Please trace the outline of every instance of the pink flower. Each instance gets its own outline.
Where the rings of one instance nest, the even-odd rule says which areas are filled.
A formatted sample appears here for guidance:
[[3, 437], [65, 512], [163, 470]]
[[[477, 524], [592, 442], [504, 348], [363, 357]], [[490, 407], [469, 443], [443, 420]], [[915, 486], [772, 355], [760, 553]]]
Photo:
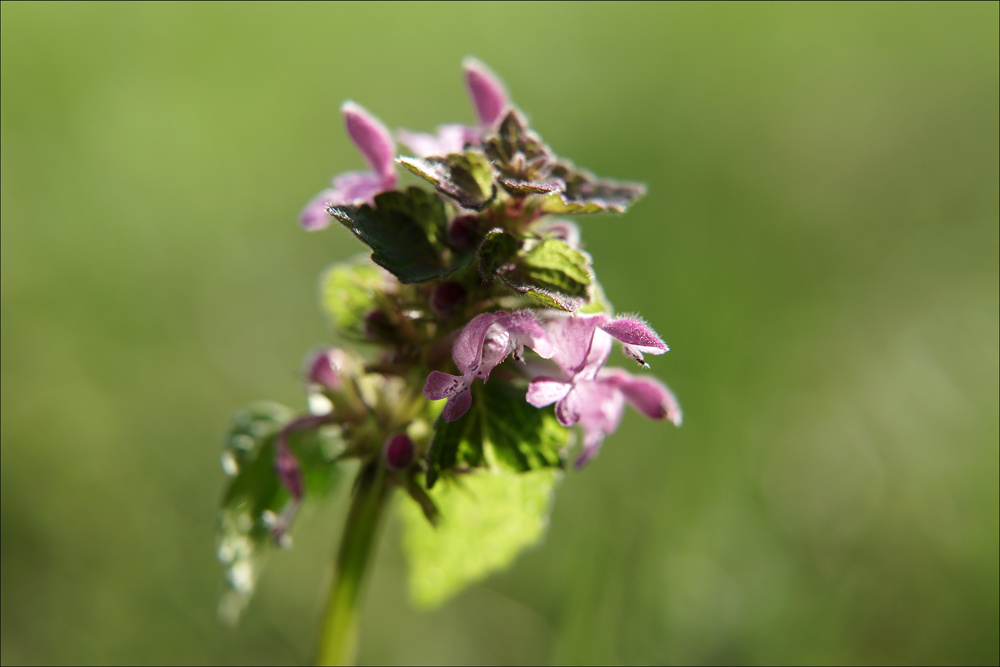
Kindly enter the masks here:
[[326, 209], [331, 206], [345, 206], [372, 203], [375, 195], [394, 188], [397, 180], [394, 163], [395, 145], [389, 132], [381, 122], [353, 101], [347, 101], [340, 107], [344, 116], [347, 132], [371, 168], [370, 172], [349, 172], [336, 176], [333, 180], [333, 187], [322, 191], [308, 203], [301, 213], [301, 223], [307, 231], [321, 230], [329, 225], [331, 218]]
[[548, 358], [553, 352], [552, 346], [541, 326], [530, 311], [512, 312], [500, 311], [478, 315], [460, 333], [453, 346], [453, 358], [462, 375], [457, 376], [433, 370], [428, 376], [423, 393], [430, 400], [448, 399], [443, 412], [445, 422], [452, 422], [464, 415], [471, 405], [471, 384], [477, 378], [486, 381], [493, 369], [512, 353], [515, 359], [522, 360], [524, 347], [529, 347], [543, 358]]
[[545, 320], [544, 328], [554, 348], [551, 360], [557, 368], [552, 375], [539, 375], [531, 381], [526, 398], [527, 402], [539, 408], [555, 403], [555, 415], [563, 426], [571, 426], [579, 422], [584, 430], [584, 453], [576, 463], [580, 467], [596, 454], [605, 435], [617, 429], [626, 400], [652, 418], [669, 418], [677, 424], [681, 418], [679, 406], [668, 389], [654, 380], [636, 378], [620, 370], [602, 370], [610, 354], [613, 338], [623, 342], [627, 356], [641, 359], [642, 352], [661, 354], [669, 348], [642, 320], [628, 317], [610, 318], [606, 314], [593, 315], [552, 315]]

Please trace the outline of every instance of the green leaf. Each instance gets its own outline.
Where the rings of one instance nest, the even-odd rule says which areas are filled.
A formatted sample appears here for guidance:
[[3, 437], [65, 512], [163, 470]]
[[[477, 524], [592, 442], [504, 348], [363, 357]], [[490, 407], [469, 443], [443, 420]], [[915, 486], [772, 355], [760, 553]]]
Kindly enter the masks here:
[[391, 191], [376, 195], [374, 207], [368, 205], [330, 208], [329, 212], [362, 241], [372, 248], [372, 260], [393, 274], [403, 283], [423, 282], [446, 275], [458, 267], [446, 265], [439, 240], [444, 232], [446, 221], [443, 203], [439, 198], [418, 188], [412, 187], [404, 191]]
[[486, 207], [496, 196], [496, 187], [493, 182], [492, 167], [484, 154], [474, 151], [470, 151], [463, 154], [453, 154], [443, 157], [433, 156], [425, 158], [403, 157], [397, 161], [412, 172], [430, 182], [443, 194], [454, 199], [463, 207], [479, 211]]
[[377, 267], [370, 264], [365, 256], [363, 263], [353, 262], [345, 262], [332, 265], [322, 276], [320, 282], [320, 294], [321, 308], [328, 318], [334, 330], [340, 333], [347, 333], [364, 337], [364, 322], [367, 315], [379, 307], [378, 301], [386, 288], [384, 274]]
[[[252, 595], [267, 555], [274, 545], [270, 529], [292, 502], [291, 495], [280, 482], [274, 467], [276, 440], [281, 430], [295, 416], [291, 409], [273, 402], [257, 402], [237, 413], [223, 449], [222, 464], [231, 481], [224, 493], [219, 514], [216, 537], [217, 555], [225, 568], [227, 588], [220, 601], [219, 614], [224, 621], [235, 623]], [[329, 492], [337, 474], [337, 468], [332, 462], [339, 448], [339, 439], [323, 429], [309, 432], [293, 433], [286, 441], [298, 460], [303, 472], [307, 497]]]
[[563, 454], [569, 438], [569, 431], [560, 425], [551, 411], [537, 409], [526, 402], [524, 390], [498, 378], [483, 384], [477, 383], [472, 386], [472, 405], [467, 413], [454, 422], [446, 422], [440, 417], [436, 423], [434, 438], [430, 447], [427, 487], [432, 489], [441, 474], [456, 469], [486, 468], [491, 471], [505, 470], [515, 472], [551, 467], [562, 467], [564, 460]]
[[488, 232], [478, 250], [480, 275], [485, 280], [489, 280], [499, 273], [513, 270], [514, 266], [513, 261], [518, 253], [519, 243], [514, 236], [498, 228]]
[[589, 256], [570, 247], [560, 239], [545, 239], [532, 245], [527, 243], [523, 248], [513, 236], [501, 230], [493, 230], [487, 236], [479, 250], [481, 276], [486, 280], [496, 277], [513, 290], [531, 297], [541, 306], [571, 311], [575, 311], [590, 300], [589, 292], [592, 281]]
[[642, 184], [629, 182], [620, 182], [608, 179], [599, 179], [587, 170], [578, 168], [568, 161], [562, 161], [552, 168], [550, 175], [565, 182], [565, 188], [546, 197], [541, 207], [545, 212], [556, 214], [593, 213], [610, 211], [621, 213], [645, 194], [646, 190]]
[[585, 253], [573, 249], [560, 239], [550, 239], [544, 240], [525, 253], [521, 262], [521, 271], [525, 281], [534, 286], [554, 291], [567, 296], [587, 300], [589, 288], [591, 284], [590, 259]]
[[401, 494], [400, 512], [404, 525], [403, 544], [408, 557], [410, 594], [414, 603], [426, 607], [437, 606], [469, 585], [509, 566], [521, 551], [539, 542], [546, 529], [555, 487], [562, 475], [560, 470], [548, 468], [520, 473], [505, 471], [480, 471], [452, 478], [434, 488], [429, 494], [442, 515], [436, 526], [429, 523], [418, 505]]

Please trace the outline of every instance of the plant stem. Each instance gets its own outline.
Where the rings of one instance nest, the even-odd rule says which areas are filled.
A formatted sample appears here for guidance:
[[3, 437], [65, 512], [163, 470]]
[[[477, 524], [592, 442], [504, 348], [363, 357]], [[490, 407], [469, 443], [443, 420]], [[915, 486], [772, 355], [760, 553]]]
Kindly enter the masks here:
[[387, 483], [386, 472], [378, 459], [359, 470], [353, 498], [339, 548], [325, 616], [321, 630], [316, 665], [352, 665], [356, 657], [360, 612], [361, 590], [368, 565], [372, 558], [374, 544], [390, 487]]

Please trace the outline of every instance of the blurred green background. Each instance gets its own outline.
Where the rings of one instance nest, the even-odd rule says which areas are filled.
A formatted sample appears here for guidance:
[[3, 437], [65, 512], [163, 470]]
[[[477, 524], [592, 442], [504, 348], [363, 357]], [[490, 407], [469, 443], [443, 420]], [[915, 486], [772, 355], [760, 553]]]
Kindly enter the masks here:
[[583, 219], [584, 236], [608, 295], [620, 312], [642, 312], [673, 348], [652, 367], [679, 395], [686, 414], [681, 430], [630, 414], [594, 464], [561, 484], [547, 541], [504, 572], [431, 613], [409, 606], [397, 522], [388, 523], [367, 600], [360, 660], [367, 663], [995, 663], [998, 647], [998, 335], [998, 5], [407, 4], [4, 4], [2, 20], [2, 663], [294, 663], [308, 661], [344, 503], [335, 501], [301, 517], [294, 550], [274, 555], [243, 625], [228, 631], [214, 620], [222, 573], [213, 554], [214, 514], [224, 479], [218, 461], [222, 437], [236, 408], [261, 397], [303, 407], [298, 369], [308, 349], [330, 339], [316, 305], [316, 276], [329, 263], [362, 249], [342, 228], [308, 235], [297, 226], [297, 211], [337, 172], [361, 167], [336, 111], [343, 98], [354, 98], [392, 126], [429, 131], [436, 123], [473, 120], [461, 79], [460, 58], [473, 53], [493, 67], [554, 149], [602, 175], [646, 182], [650, 194], [625, 216]]

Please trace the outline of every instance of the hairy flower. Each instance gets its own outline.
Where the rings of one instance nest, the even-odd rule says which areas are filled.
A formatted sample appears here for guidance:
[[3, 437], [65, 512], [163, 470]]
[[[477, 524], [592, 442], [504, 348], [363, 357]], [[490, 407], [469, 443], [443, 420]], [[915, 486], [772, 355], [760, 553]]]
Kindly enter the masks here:
[[455, 341], [452, 352], [454, 361], [462, 375], [457, 376], [433, 370], [428, 376], [423, 393], [426, 398], [433, 400], [448, 399], [443, 412], [445, 422], [452, 422], [464, 415], [471, 405], [470, 387], [475, 379], [487, 380], [492, 370], [511, 353], [515, 359], [522, 360], [524, 347], [529, 347], [544, 359], [553, 354], [553, 347], [541, 326], [530, 311], [509, 312], [499, 311], [479, 315], [466, 325]]
[[602, 369], [592, 381], [578, 384], [575, 389], [580, 406], [579, 413], [579, 423], [583, 430], [583, 451], [575, 463], [578, 468], [582, 467], [597, 455], [605, 437], [616, 430], [620, 422], [626, 401], [649, 418], [659, 420], [666, 419], [679, 427], [682, 420], [682, 413], [677, 399], [667, 387], [655, 379], [634, 376], [621, 369]]
[[555, 414], [561, 424], [568, 427], [578, 422], [586, 408], [590, 389], [587, 384], [593, 382], [609, 357], [614, 337], [624, 344], [627, 355], [641, 354], [640, 350], [656, 354], [667, 351], [667, 346], [651, 329], [640, 320], [628, 317], [612, 318], [603, 314], [591, 315], [550, 315], [545, 322], [545, 330], [554, 348], [551, 358], [559, 370], [552, 375], [540, 375], [531, 381], [526, 400], [535, 407], [543, 407], [556, 402]]
[[349, 172], [336, 176], [333, 180], [333, 187], [322, 191], [307, 204], [300, 216], [303, 227], [309, 231], [323, 229], [329, 225], [331, 218], [327, 210], [330, 206], [346, 206], [372, 202], [375, 195], [394, 188], [397, 180], [394, 163], [395, 147], [391, 134], [381, 122], [353, 101], [345, 101], [341, 107], [348, 134], [371, 168], [370, 172]]

